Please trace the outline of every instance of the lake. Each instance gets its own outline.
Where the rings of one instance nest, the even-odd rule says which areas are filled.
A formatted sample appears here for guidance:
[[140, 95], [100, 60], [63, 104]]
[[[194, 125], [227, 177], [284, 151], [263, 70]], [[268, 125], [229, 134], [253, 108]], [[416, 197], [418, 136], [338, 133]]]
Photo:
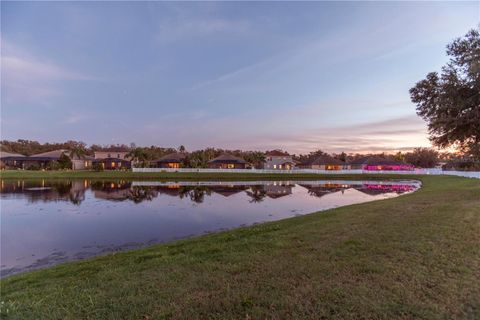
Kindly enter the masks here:
[[311, 181], [172, 182], [148, 181], [42, 180], [1, 180], [1, 277], [112, 252], [137, 248], [159, 243], [252, 224], [273, 221], [342, 206], [394, 197], [415, 191], [421, 184], [416, 181], [349, 181], [343, 180]]

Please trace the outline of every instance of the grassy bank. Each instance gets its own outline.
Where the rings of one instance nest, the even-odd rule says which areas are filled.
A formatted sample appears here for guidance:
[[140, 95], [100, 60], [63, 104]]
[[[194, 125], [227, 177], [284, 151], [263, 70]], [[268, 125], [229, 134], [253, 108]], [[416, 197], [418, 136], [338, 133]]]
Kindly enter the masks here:
[[422, 176], [424, 187], [415, 193], [393, 199], [339, 208], [320, 213], [235, 230], [124, 253], [119, 253], [8, 278], [1, 281], [2, 318], [35, 319], [188, 319], [203, 318], [226, 319], [287, 319], [322, 318], [351, 319], [366, 318], [383, 319], [402, 318], [445, 319], [450, 318], [479, 319], [480, 312], [480, 180], [439, 176]]

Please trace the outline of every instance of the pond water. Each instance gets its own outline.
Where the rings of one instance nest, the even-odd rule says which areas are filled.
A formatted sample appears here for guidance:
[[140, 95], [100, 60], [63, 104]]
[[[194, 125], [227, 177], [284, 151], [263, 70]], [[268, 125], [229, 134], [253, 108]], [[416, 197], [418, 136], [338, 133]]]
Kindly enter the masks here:
[[158, 243], [251, 224], [277, 220], [331, 208], [393, 197], [416, 190], [420, 186], [418, 181], [264, 181], [242, 182], [197, 182], [111, 181], [73, 180], [38, 181], [2, 180], [0, 193], [1, 225], [1, 277], [17, 273], [116, 251], [136, 248]]

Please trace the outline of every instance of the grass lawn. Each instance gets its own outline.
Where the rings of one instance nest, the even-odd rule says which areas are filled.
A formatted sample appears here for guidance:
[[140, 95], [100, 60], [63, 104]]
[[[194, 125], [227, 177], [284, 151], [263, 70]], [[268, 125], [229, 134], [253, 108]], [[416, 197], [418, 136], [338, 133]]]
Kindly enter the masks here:
[[[100, 172], [94, 171], [39, 171], [17, 170], [2, 170], [0, 173], [0, 179], [90, 179], [107, 180], [124, 179], [147, 180], [163, 180], [176, 181], [199, 180], [214, 180], [218, 181], [223, 180], [275, 180], [322, 179], [332, 179], [336, 178], [343, 179], [360, 179], [363, 177], [356, 174], [335, 174], [321, 175], [313, 173], [294, 173], [290, 174], [282, 173], [267, 174], [259, 173], [227, 173], [221, 172], [203, 173], [166, 172], [142, 173], [127, 171], [104, 171]], [[364, 175], [363, 178], [370, 179], [388, 179], [387, 175], [373, 175]], [[396, 178], [404, 179], [406, 177], [401, 175], [395, 175]]]
[[[77, 179], [117, 179], [164, 180], [234, 180], [270, 179], [274, 179], [278, 180], [294, 178], [311, 178], [316, 179], [320, 176], [317, 174], [269, 174], [247, 173], [200, 173], [168, 172], [142, 173], [127, 171], [104, 171], [100, 172], [94, 171], [39, 171], [17, 170], [4, 170], [0, 172], [0, 178], [5, 179]], [[351, 177], [356, 176], [358, 180], [358, 175], [351, 175]], [[339, 177], [345, 177], [345, 175], [339, 175]], [[332, 175], [327, 176], [332, 178]]]
[[448, 176], [413, 176], [423, 181], [424, 187], [415, 193], [392, 199], [344, 207], [318, 213], [190, 239], [144, 249], [110, 255], [15, 276], [1, 280], [1, 319], [194, 319], [198, 318], [227, 319], [328, 319], [480, 319], [480, 180]]

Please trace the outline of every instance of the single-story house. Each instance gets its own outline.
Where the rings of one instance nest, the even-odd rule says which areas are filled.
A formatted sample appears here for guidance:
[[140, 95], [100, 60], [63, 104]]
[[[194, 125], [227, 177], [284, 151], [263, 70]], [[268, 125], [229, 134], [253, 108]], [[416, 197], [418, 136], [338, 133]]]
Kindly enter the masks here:
[[367, 156], [354, 160], [349, 163], [350, 169], [357, 169], [373, 171], [377, 171], [384, 170], [388, 171], [411, 170], [415, 169], [413, 165], [377, 156]]
[[72, 165], [72, 169], [76, 170], [87, 169], [91, 167], [92, 158], [87, 156], [70, 156], [70, 152], [64, 149], [60, 149], [47, 152], [36, 154], [29, 156], [17, 155], [5, 157], [2, 156], [2, 161], [8, 166], [24, 169], [28, 169], [32, 167], [41, 169], [48, 168], [52, 164], [59, 161], [62, 156], [66, 156], [71, 159]]
[[295, 166], [295, 162], [292, 156], [287, 153], [280, 150], [274, 150], [272, 151], [266, 151], [265, 156], [264, 169], [273, 170], [292, 170]]
[[125, 159], [115, 158], [109, 157], [111, 158], [93, 159], [92, 161], [92, 165], [99, 165], [105, 170], [113, 170], [130, 169], [131, 167], [131, 161]]
[[319, 156], [311, 159], [299, 165], [299, 167], [306, 169], [327, 170], [339, 170], [346, 169], [347, 166], [346, 166], [345, 162], [327, 155], [321, 155]]
[[208, 162], [208, 168], [223, 169], [245, 169], [248, 164], [244, 159], [228, 154], [225, 153], [209, 161]]
[[180, 153], [182, 152], [178, 153], [171, 153], [164, 156], [156, 160], [150, 161], [150, 165], [154, 167], [161, 168], [180, 168], [184, 162], [186, 158], [186, 153]]
[[21, 158], [25, 157], [24, 155], [15, 153], [11, 153], [2, 151], [0, 151], [0, 168], [11, 167], [16, 167], [17, 165], [17, 158]]

